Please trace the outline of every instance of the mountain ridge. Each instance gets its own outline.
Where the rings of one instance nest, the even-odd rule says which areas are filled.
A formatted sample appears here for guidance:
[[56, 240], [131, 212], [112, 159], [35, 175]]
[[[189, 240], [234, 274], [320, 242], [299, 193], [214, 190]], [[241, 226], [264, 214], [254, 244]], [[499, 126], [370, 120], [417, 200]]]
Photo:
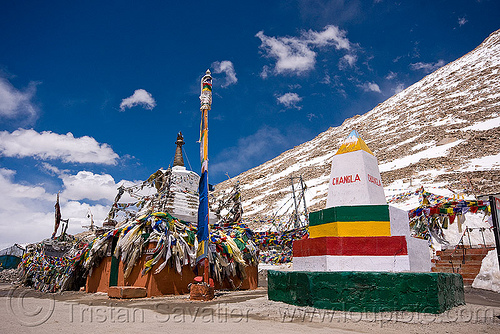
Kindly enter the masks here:
[[491, 33], [478, 47], [456, 60], [445, 65], [362, 115], [356, 115], [347, 119], [339, 126], [330, 128], [309, 141], [297, 146], [262, 164], [216, 185], [215, 197], [220, 197], [229, 192], [235, 182], [239, 180], [242, 191], [244, 218], [249, 219], [284, 214], [278, 210], [291, 198], [291, 176], [301, 176], [307, 185], [306, 200], [309, 212], [320, 209], [325, 206], [332, 157], [350, 131], [356, 129], [378, 159], [384, 187], [423, 185], [440, 185], [473, 195], [499, 192], [500, 178], [500, 30]]

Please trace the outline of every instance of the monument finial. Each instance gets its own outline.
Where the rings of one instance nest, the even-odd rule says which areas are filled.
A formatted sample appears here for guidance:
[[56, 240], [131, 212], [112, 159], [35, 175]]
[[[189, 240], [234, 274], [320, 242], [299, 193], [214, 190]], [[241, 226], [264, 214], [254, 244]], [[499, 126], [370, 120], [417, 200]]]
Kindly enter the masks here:
[[179, 132], [177, 136], [176, 145], [177, 145], [175, 154], [173, 166], [179, 166], [184, 167], [183, 155], [182, 150], [182, 145], [186, 144], [185, 143], [183, 139], [183, 137], [182, 132]]

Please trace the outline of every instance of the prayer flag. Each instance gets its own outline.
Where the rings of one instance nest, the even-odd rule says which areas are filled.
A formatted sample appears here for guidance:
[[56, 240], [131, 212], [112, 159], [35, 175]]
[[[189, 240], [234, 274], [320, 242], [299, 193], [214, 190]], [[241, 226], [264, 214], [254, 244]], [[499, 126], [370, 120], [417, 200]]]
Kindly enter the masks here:
[[199, 185], [199, 201], [197, 227], [198, 248], [197, 253], [197, 263], [208, 256], [209, 234], [209, 224], [208, 179], [208, 112], [211, 108], [212, 96], [212, 79], [210, 71], [209, 69], [201, 80], [201, 91], [200, 100], [201, 104], [200, 147], [201, 175]]
[[54, 239], [55, 237], [60, 224], [61, 218], [60, 206], [59, 201], [59, 192], [57, 195], [57, 198], [55, 206], [55, 222], [54, 231], [51, 238]]

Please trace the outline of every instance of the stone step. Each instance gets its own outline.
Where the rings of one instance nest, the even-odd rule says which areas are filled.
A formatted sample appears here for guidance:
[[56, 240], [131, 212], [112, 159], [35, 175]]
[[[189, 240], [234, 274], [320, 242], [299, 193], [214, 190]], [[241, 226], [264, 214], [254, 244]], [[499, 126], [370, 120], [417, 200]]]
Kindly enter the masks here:
[[462, 268], [475, 269], [480, 270], [481, 266], [481, 262], [477, 261], [471, 262], [466, 262], [464, 265], [461, 261], [459, 262], [453, 262], [453, 264], [448, 262], [439, 262], [435, 264], [435, 267], [444, 268], [452, 267], [455, 268]]
[[442, 268], [432, 267], [431, 270], [431, 272], [444, 272], [451, 273], [453, 272], [450, 266], [450, 268]]
[[[459, 273], [462, 276], [464, 283], [465, 286], [467, 282], [470, 286], [471, 285], [478, 273], [463, 273], [459, 272]], [[436, 271], [433, 267], [431, 270], [433, 272], [454, 273], [451, 270], [451, 268], [449, 271], [441, 270]]]
[[[483, 254], [485, 255], [491, 250], [495, 248], [488, 247], [486, 248], [465, 248], [466, 255], [467, 254]], [[457, 248], [459, 249], [448, 249], [436, 252], [436, 255], [440, 256], [445, 255], [449, 255], [453, 253], [460, 254], [462, 254], [463, 250], [462, 248]]]
[[474, 280], [478, 273], [465, 273], [459, 272], [465, 280], [466, 279], [471, 279]]
[[479, 252], [472, 252], [468, 250], [465, 253], [461, 251], [451, 252], [441, 253], [436, 255], [436, 258], [451, 257], [460, 257], [464, 255], [464, 253], [467, 257], [469, 255], [478, 256], [485, 256], [489, 253], [487, 252], [483, 253]]
[[453, 272], [461, 274], [463, 278], [464, 286], [471, 286], [475, 278], [480, 271], [482, 261], [489, 251], [495, 248], [488, 247], [470, 248], [464, 247], [466, 248], [449, 249], [436, 252], [436, 257], [432, 261], [435, 267], [431, 268], [431, 272], [442, 272], [449, 273]]
[[482, 261], [483, 259], [486, 255], [484, 254], [466, 254], [465, 256], [461, 254], [456, 254], [452, 257], [451, 255], [444, 255], [440, 256], [440, 262], [449, 262], [450, 260], [454, 262], [459, 262], [463, 261], [464, 258], [466, 262], [477, 261]]
[[464, 286], [472, 286], [472, 284], [474, 280], [475, 279], [466, 278], [468, 279], [464, 278], [463, 280], [464, 284]]
[[147, 296], [147, 292], [145, 287], [127, 286], [111, 286], [108, 290], [108, 297], [113, 298], [127, 299], [134, 298], [143, 298]]
[[474, 277], [477, 276], [478, 272], [474, 271], [466, 271], [456, 268], [452, 269], [451, 267], [447, 268], [439, 268], [433, 267], [432, 269], [431, 267], [431, 272], [437, 272], [454, 273], [458, 273], [462, 275], [462, 276], [467, 275], [474, 275]]
[[446, 253], [461, 252], [465, 250], [466, 252], [483, 254], [486, 253], [495, 248], [487, 247], [479, 247], [477, 248], [453, 248], [436, 251], [436, 253]]
[[461, 260], [454, 260], [452, 262], [448, 261], [445, 261], [434, 263], [434, 266], [439, 267], [451, 267], [453, 263], [453, 268], [464, 267], [476, 267], [480, 268], [482, 263], [482, 261], [472, 260], [466, 260], [464, 264]]
[[453, 272], [463, 274], [472, 274], [476, 275], [478, 274], [480, 270], [478, 269], [463, 268], [459, 268], [455, 267], [456, 268], [448, 267], [434, 267], [430, 270], [433, 272]]

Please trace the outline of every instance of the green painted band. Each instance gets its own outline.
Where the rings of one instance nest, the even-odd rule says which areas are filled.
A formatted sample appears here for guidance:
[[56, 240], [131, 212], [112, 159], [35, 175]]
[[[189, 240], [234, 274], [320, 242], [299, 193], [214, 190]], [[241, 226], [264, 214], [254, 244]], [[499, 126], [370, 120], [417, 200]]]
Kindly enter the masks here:
[[345, 222], [350, 221], [354, 222], [359, 221], [390, 221], [389, 209], [388, 205], [364, 205], [360, 206], [343, 206], [333, 207], [314, 212], [309, 213], [309, 225], [312, 226], [320, 225], [335, 222]]
[[268, 299], [294, 305], [352, 312], [384, 312], [399, 311], [429, 313], [441, 313], [456, 306], [465, 304], [463, 281], [461, 274], [449, 273], [422, 273], [364, 272], [314, 272], [292, 271], [278, 271], [268, 270]]

